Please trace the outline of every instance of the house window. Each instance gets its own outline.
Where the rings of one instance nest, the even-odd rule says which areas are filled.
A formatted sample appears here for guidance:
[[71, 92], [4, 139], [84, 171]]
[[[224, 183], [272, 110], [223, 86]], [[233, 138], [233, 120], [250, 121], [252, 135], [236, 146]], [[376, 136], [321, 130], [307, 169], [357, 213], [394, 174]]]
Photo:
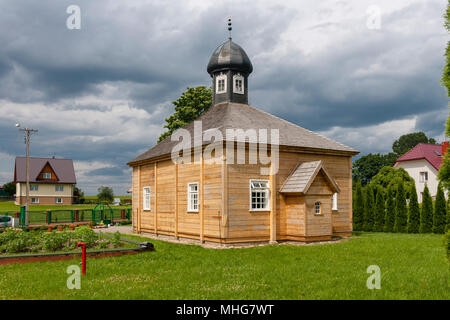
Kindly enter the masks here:
[[38, 185], [30, 185], [30, 191], [38, 191]]
[[43, 179], [51, 179], [51, 173], [45, 172], [43, 174]]
[[198, 202], [199, 198], [198, 189], [198, 183], [189, 183], [188, 186], [188, 211], [191, 212], [198, 212]]
[[316, 215], [320, 215], [321, 213], [321, 204], [318, 200], [316, 203], [315, 201], [315, 213]]
[[332, 210], [337, 211], [338, 209], [338, 194], [336, 193], [334, 193], [332, 199]]
[[244, 78], [242, 75], [238, 74], [233, 76], [233, 81], [234, 85], [233, 90], [234, 93], [243, 94], [244, 94]]
[[31, 198], [31, 203], [34, 204], [38, 204], [39, 202], [39, 198]]
[[225, 74], [221, 74], [216, 77], [216, 94], [225, 93], [227, 89], [226, 78], [227, 78]]
[[55, 203], [58, 204], [62, 204], [63, 202], [62, 198], [55, 198]]
[[55, 191], [64, 191], [64, 186], [60, 185], [56, 185], [55, 187]]
[[428, 172], [420, 172], [419, 178], [419, 182], [424, 183], [428, 181]]
[[150, 204], [151, 206], [150, 197], [150, 187], [144, 187], [143, 190], [143, 210], [151, 210]]
[[250, 210], [253, 211], [269, 210], [269, 182], [266, 180], [250, 180], [250, 193], [251, 203]]

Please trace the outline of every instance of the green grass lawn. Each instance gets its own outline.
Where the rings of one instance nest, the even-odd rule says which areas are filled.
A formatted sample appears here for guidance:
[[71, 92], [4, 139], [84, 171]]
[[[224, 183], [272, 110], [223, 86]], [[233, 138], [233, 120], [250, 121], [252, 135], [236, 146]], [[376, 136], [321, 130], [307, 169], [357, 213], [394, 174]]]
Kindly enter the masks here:
[[[82, 279], [81, 290], [69, 290], [66, 286], [66, 269], [69, 265], [78, 264], [78, 260], [7, 265], [0, 266], [0, 299], [7, 299], [450, 299], [449, 276], [449, 265], [442, 244], [442, 236], [429, 234], [421, 235], [374, 233], [363, 233], [347, 241], [331, 244], [302, 246], [278, 245], [240, 249], [208, 249], [197, 246], [176, 244], [153, 240], [156, 251], [126, 256], [88, 260], [87, 276]], [[369, 290], [366, 286], [367, 275], [366, 270], [369, 265], [378, 265], [381, 269], [381, 290]]]
[[[97, 205], [91, 205], [78, 204], [74, 205], [30, 205], [30, 211], [38, 211], [55, 210], [59, 210], [82, 209], [92, 209]], [[7, 212], [20, 212], [20, 206], [14, 204], [14, 201], [0, 201], [0, 214]], [[110, 206], [113, 208], [128, 208], [131, 206]]]

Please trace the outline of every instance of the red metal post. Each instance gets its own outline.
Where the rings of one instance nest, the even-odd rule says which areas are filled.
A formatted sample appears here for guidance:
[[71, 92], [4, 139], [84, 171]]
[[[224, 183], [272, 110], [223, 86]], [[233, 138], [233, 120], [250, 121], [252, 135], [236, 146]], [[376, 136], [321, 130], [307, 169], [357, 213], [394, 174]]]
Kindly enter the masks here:
[[82, 249], [82, 275], [85, 275], [86, 273], [86, 244], [81, 242], [78, 242], [77, 245], [79, 248], [81, 245]]

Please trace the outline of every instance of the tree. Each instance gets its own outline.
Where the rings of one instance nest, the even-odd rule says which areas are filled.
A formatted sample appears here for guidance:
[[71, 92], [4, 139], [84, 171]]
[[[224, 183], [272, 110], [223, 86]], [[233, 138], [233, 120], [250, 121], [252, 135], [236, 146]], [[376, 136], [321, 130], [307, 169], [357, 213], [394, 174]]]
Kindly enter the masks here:
[[[441, 166], [438, 173], [438, 178], [444, 187], [448, 190], [450, 190], [450, 152], [446, 152], [443, 159]], [[446, 137], [450, 136], [450, 116], [447, 117], [446, 126]]]
[[85, 200], [84, 197], [84, 192], [79, 188], [75, 186], [74, 185], [73, 194], [73, 203], [76, 204], [83, 204]]
[[105, 202], [108, 203], [112, 203], [114, 199], [114, 196], [113, 189], [109, 187], [105, 186], [102, 186], [98, 188], [98, 193], [97, 197], [99, 201]]
[[397, 192], [395, 202], [395, 213], [394, 232], [397, 232], [402, 233], [406, 231], [407, 223], [407, 215], [406, 200], [403, 182], [398, 185]]
[[12, 197], [16, 192], [16, 183], [15, 185], [14, 180], [3, 185], [4, 192], [9, 196]]
[[170, 136], [173, 132], [195, 120], [197, 118], [203, 113], [211, 107], [212, 101], [212, 93], [211, 89], [204, 86], [198, 86], [194, 88], [188, 87], [186, 91], [176, 100], [172, 102], [175, 107], [175, 111], [172, 115], [165, 119], [167, 125], [163, 126], [169, 130], [163, 133], [162, 133], [158, 139], [159, 142]]
[[399, 184], [403, 184], [405, 190], [406, 188], [406, 198], [409, 198], [409, 193], [412, 187], [415, 183], [414, 179], [410, 176], [404, 168], [383, 167], [376, 176], [373, 177], [370, 185], [375, 189], [379, 184], [386, 190], [390, 186], [394, 185], [398, 189]]
[[425, 143], [436, 144], [436, 140], [432, 138], [428, 138], [425, 134], [424, 132], [414, 132], [416, 133], [412, 133], [403, 135], [393, 143], [392, 148], [393, 152], [399, 157], [401, 156], [413, 148], [419, 143]]
[[355, 199], [355, 205], [353, 209], [353, 227], [355, 231], [361, 231], [363, 230], [364, 212], [364, 202], [361, 183], [359, 181], [356, 186]]
[[441, 182], [439, 183], [435, 202], [433, 220], [433, 233], [443, 234], [445, 232], [446, 224], [446, 202], [444, 193]]
[[384, 191], [382, 187], [378, 186], [377, 190], [376, 199], [376, 208], [374, 226], [373, 231], [382, 232], [384, 227], [385, 209], [385, 202]]
[[395, 186], [391, 185], [392, 186], [389, 186], [387, 190], [386, 209], [386, 214], [385, 218], [384, 231], [387, 232], [393, 232], [393, 230], [395, 219]]
[[450, 196], [449, 199], [447, 201], [447, 213], [446, 217], [447, 215], [446, 222], [446, 232], [450, 230]]
[[372, 189], [370, 185], [365, 186], [365, 196], [364, 211], [364, 215], [363, 230], [366, 231], [371, 231], [373, 230], [374, 218], [374, 213], [375, 209], [374, 202], [374, 194]]
[[[450, 95], [450, 40], [449, 42], [448, 40], [445, 54], [446, 60], [446, 62], [444, 67], [443, 74], [441, 80], [441, 84], [447, 89], [447, 93], [449, 97]], [[450, 31], [450, 0], [447, 5], [446, 12], [444, 15], [444, 26], [447, 31]]]
[[417, 193], [414, 183], [412, 189], [410, 193], [410, 198], [408, 211], [409, 211], [408, 217], [407, 230], [408, 233], [417, 233], [419, 232], [420, 220], [420, 212], [417, 195]]
[[433, 208], [432, 199], [427, 186], [425, 186], [423, 193], [422, 206], [419, 231], [421, 233], [430, 233], [432, 232], [433, 220]]
[[393, 153], [391, 153], [384, 155], [378, 153], [376, 154], [369, 153], [369, 154], [363, 156], [356, 160], [353, 165], [353, 169], [352, 172], [354, 181], [360, 181], [363, 186], [370, 182], [372, 178], [380, 171], [380, 169], [386, 166], [391, 166], [395, 163], [396, 157]]

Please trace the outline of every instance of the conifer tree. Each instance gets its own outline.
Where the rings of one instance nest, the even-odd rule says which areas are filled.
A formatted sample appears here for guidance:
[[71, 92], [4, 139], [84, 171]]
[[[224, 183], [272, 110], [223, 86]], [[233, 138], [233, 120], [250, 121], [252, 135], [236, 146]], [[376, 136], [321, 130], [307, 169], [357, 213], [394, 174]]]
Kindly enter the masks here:
[[446, 232], [450, 230], [450, 195], [447, 201], [447, 205], [446, 210], [447, 214], [446, 223]]
[[408, 211], [408, 217], [407, 232], [410, 233], [417, 233], [419, 232], [420, 220], [420, 212], [415, 184], [413, 184], [410, 194], [410, 199]]
[[376, 202], [376, 208], [374, 226], [373, 231], [382, 232], [384, 227], [385, 209], [385, 202], [384, 191], [382, 187], [378, 185], [377, 189]]
[[427, 186], [425, 186], [423, 193], [422, 206], [419, 231], [421, 233], [430, 233], [432, 232], [433, 220], [433, 208], [432, 199]]
[[395, 207], [395, 213], [394, 232], [398, 232], [401, 233], [406, 232], [407, 220], [407, 215], [406, 200], [403, 183], [399, 183], [397, 192], [396, 196]]
[[393, 232], [394, 223], [395, 219], [395, 186], [389, 186], [388, 189], [386, 200], [386, 211], [384, 229], [385, 232]]
[[446, 202], [444, 193], [443, 188], [441, 183], [439, 183], [435, 202], [433, 218], [433, 233], [443, 234], [445, 232], [446, 224]]
[[365, 194], [364, 211], [364, 215], [363, 230], [366, 231], [371, 231], [373, 230], [374, 218], [375, 207], [373, 190], [371, 186], [367, 185], [365, 189]]
[[364, 210], [364, 202], [361, 183], [359, 181], [356, 186], [355, 199], [355, 205], [353, 209], [353, 229], [356, 231], [362, 231], [363, 229], [363, 224], [364, 218], [363, 220]]

